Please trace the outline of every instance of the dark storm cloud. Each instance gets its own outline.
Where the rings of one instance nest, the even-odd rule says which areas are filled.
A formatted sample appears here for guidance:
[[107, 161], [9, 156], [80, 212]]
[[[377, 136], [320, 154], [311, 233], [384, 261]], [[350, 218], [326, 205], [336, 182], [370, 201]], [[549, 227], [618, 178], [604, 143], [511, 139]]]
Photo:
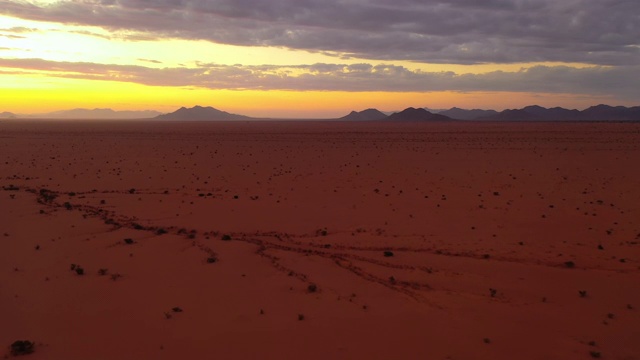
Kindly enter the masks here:
[[60, 1], [48, 6], [38, 6], [31, 2], [8, 0], [0, 9], [0, 13], [29, 19], [98, 26], [115, 31], [136, 31], [147, 37], [170, 37], [207, 40], [220, 43], [256, 46], [278, 46], [368, 59], [407, 60], [436, 63], [458, 63], [467, 64], [491, 62], [503, 63], [548, 61], [579, 62], [603, 65], [634, 65], [640, 62], [640, 2], [636, 0], [491, 0], [487, 1], [465, 0], [435, 1], [405, 0], [94, 0]]
[[154, 68], [132, 65], [113, 65], [73, 62], [57, 62], [38, 59], [0, 59], [0, 68], [19, 70], [23, 72], [45, 72], [52, 76], [83, 79], [130, 82], [154, 86], [189, 86], [213, 89], [233, 89], [319, 91], [365, 91], [414, 92], [447, 91], [472, 92], [476, 91], [509, 92], [568, 93], [574, 94], [615, 96], [620, 99], [632, 100], [640, 97], [640, 65], [625, 67], [592, 67], [579, 69], [565, 66], [537, 66], [513, 72], [496, 71], [483, 74], [458, 74], [451, 72], [435, 72], [413, 71], [402, 66], [361, 64], [321, 64], [282, 66], [270, 65], [246, 66], [199, 63], [195, 68], [178, 67], [172, 68]]

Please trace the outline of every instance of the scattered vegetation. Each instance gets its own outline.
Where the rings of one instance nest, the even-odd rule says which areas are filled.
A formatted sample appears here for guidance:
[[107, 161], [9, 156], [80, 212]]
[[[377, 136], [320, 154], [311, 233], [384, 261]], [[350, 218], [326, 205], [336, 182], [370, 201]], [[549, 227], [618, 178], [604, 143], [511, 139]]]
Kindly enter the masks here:
[[58, 195], [52, 191], [42, 188], [39, 192], [40, 200], [45, 203], [50, 203], [54, 201], [57, 197]]
[[586, 298], [587, 296], [587, 291], [585, 290], [579, 290], [578, 292], [580, 297], [582, 298]]
[[394, 255], [395, 254], [391, 251], [384, 251], [383, 255], [385, 256], [383, 257], [393, 257]]
[[179, 307], [173, 307], [172, 310], [174, 313], [179, 313], [183, 312], [183, 309]]
[[303, 321], [305, 318], [304, 314], [298, 314], [298, 321]]
[[573, 268], [575, 267], [575, 263], [572, 261], [568, 261], [564, 262], [564, 265], [568, 268]]
[[497, 290], [493, 288], [489, 288], [490, 296], [491, 297], [493, 298], [494, 297], [497, 295]]
[[225, 241], [229, 241], [232, 240], [231, 236], [227, 234], [224, 234], [221, 238], [221, 240]]
[[601, 353], [597, 351], [590, 351], [590, 353], [589, 353], [592, 358], [601, 358]]
[[13, 356], [17, 356], [30, 354], [34, 352], [35, 350], [35, 344], [32, 342], [28, 340], [18, 340], [14, 342], [13, 342], [10, 347], [11, 355]]
[[134, 240], [130, 238], [126, 238], [123, 240], [125, 244], [129, 245], [134, 244]]
[[309, 284], [307, 288], [308, 292], [313, 293], [317, 291], [317, 285], [313, 283]]
[[84, 269], [79, 265], [75, 264], [71, 264], [70, 267], [70, 269], [71, 271], [75, 271], [77, 275], [84, 275]]
[[108, 274], [108, 269], [104, 268], [102, 268], [98, 270], [98, 273], [100, 276], [104, 276]]
[[208, 257], [206, 261], [207, 263], [211, 264], [217, 262], [217, 259], [214, 257]]

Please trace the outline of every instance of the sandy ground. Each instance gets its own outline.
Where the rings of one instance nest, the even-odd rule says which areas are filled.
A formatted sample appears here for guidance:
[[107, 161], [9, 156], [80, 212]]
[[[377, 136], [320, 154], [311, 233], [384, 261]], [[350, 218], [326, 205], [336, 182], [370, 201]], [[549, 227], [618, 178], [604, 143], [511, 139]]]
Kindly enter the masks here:
[[[29, 359], [443, 359], [640, 359], [640, 124], [514, 123], [189, 123], [0, 121], [0, 356], [8, 356], [15, 340], [29, 340], [37, 344]], [[71, 269], [73, 264], [84, 269], [82, 275]]]

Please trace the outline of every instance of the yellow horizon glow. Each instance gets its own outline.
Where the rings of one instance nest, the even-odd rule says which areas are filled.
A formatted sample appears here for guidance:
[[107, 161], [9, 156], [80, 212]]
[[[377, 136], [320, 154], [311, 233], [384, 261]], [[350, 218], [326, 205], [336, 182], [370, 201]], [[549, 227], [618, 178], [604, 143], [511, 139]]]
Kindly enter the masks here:
[[134, 83], [41, 77], [36, 76], [0, 75], [1, 80], [20, 81], [20, 86], [0, 87], [0, 111], [8, 111], [19, 114], [36, 114], [75, 108], [110, 108], [114, 110], [156, 110], [162, 112], [172, 112], [181, 107], [210, 106], [226, 111], [256, 117], [289, 118], [333, 118], [342, 116], [353, 110], [363, 110], [367, 108], [376, 108], [382, 111], [397, 111], [409, 107], [447, 108], [455, 106], [467, 108], [476, 108], [502, 110], [505, 97], [509, 97], [510, 107], [521, 107], [535, 103], [544, 106], [556, 106], [559, 101], [571, 104], [570, 107], [581, 109], [611, 99], [589, 96], [577, 97], [572, 94], [495, 93], [485, 92], [464, 93], [447, 91], [437, 92], [370, 92], [322, 91], [246, 90], [217, 90], [183, 87], [148, 86]]

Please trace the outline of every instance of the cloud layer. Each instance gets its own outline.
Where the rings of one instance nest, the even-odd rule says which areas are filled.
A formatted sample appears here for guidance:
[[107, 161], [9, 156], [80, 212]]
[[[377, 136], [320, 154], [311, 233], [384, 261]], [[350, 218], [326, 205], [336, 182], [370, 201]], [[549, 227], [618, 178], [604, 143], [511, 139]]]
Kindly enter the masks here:
[[430, 1], [420, 0], [102, 0], [57, 1], [46, 5], [31, 1], [5, 0], [0, 10], [0, 14], [35, 20], [101, 27], [115, 32], [136, 32], [146, 39], [167, 37], [206, 40], [218, 43], [255, 46], [277, 46], [366, 59], [389, 60], [408, 60], [431, 63], [473, 64], [477, 63], [554, 62], [578, 62], [599, 65], [637, 65], [640, 61], [640, 3], [636, 0], [496, 0], [479, 1], [469, 0]]
[[69, 78], [129, 82], [155, 86], [192, 86], [213, 89], [231, 89], [319, 91], [366, 91], [411, 92], [452, 91], [466, 92], [481, 91], [514, 92], [563, 93], [591, 95], [607, 95], [630, 100], [640, 98], [640, 65], [625, 67], [593, 67], [580, 69], [564, 66], [536, 66], [514, 72], [497, 71], [483, 74], [458, 74], [451, 72], [428, 72], [411, 70], [401, 66], [361, 64], [321, 64], [284, 66], [266, 65], [258, 66], [226, 65], [199, 63], [197, 67], [154, 68], [135, 65], [115, 65], [77, 62], [60, 62], [37, 59], [0, 59], [0, 67], [15, 73], [45, 73], [50, 76]]

